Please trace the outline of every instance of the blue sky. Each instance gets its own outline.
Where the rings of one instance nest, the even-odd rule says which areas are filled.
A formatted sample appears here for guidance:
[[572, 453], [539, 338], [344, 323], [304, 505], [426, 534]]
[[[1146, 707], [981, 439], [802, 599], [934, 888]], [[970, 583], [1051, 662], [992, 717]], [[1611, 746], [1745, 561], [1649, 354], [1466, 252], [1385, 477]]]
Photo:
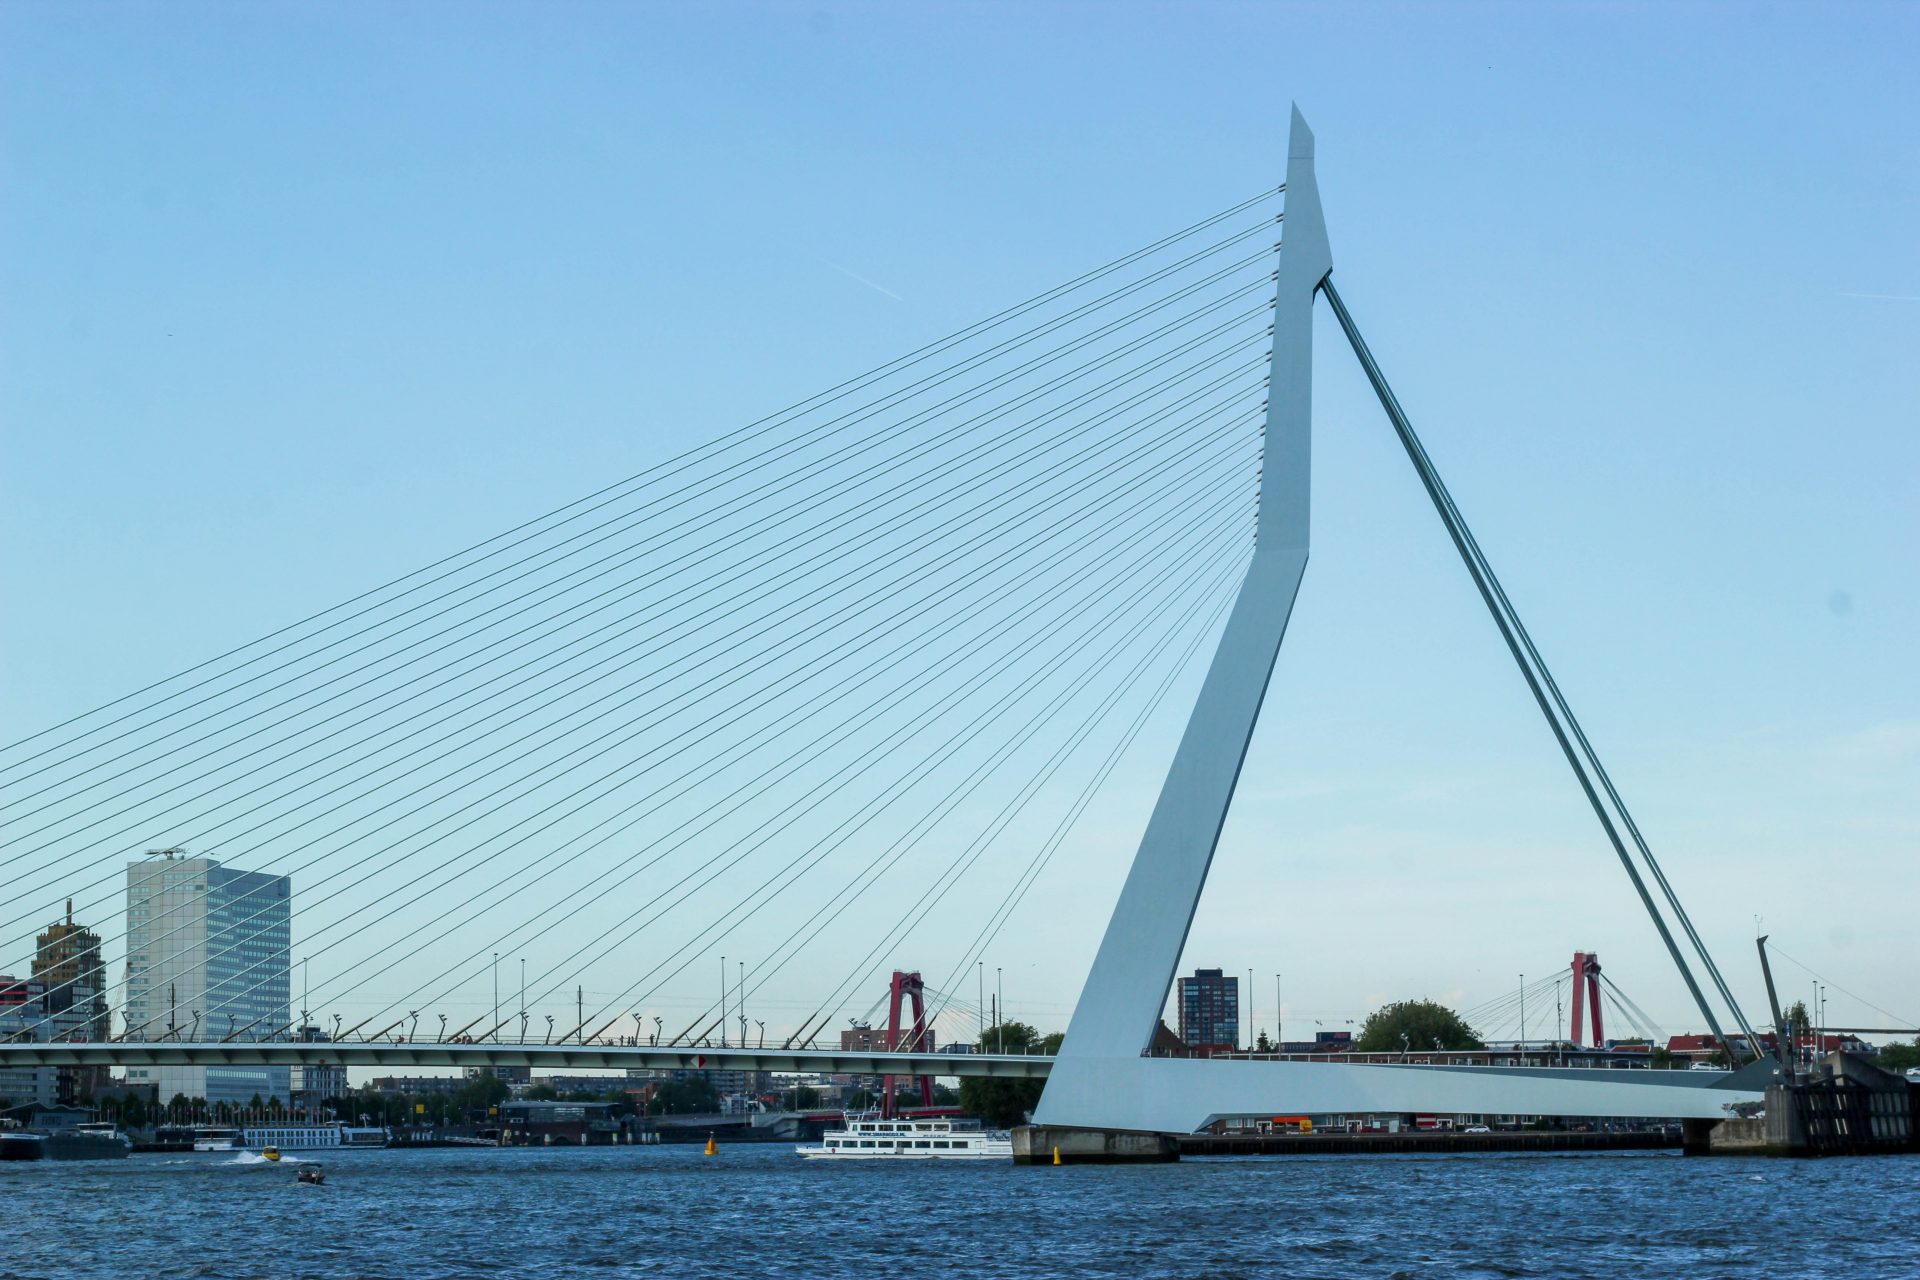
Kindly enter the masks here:
[[[1571, 5], [16, 6], [0, 12], [0, 599], [0, 721], [26, 732], [142, 685], [874, 365], [1276, 182], [1290, 100], [1311, 118], [1340, 289], [1744, 1001], [1756, 1013], [1755, 915], [1789, 953], [1873, 1003], [1913, 1019], [1911, 905], [1920, 895], [1920, 721], [1916, 372], [1920, 334], [1920, 97], [1909, 62], [1920, 28], [1911, 6]], [[1290, 1033], [1414, 993], [1473, 1005], [1587, 947], [1670, 1030], [1691, 1026], [1684, 999], [1328, 317], [1317, 359], [1315, 555], [1186, 961], [1260, 973], [1257, 1022], [1271, 1026], [1268, 974], [1285, 971]], [[1150, 768], [1052, 872], [1053, 907], [1001, 948], [1014, 1013], [1062, 1025], [1152, 793]], [[1834, 997], [1853, 1026], [1882, 1016]]]

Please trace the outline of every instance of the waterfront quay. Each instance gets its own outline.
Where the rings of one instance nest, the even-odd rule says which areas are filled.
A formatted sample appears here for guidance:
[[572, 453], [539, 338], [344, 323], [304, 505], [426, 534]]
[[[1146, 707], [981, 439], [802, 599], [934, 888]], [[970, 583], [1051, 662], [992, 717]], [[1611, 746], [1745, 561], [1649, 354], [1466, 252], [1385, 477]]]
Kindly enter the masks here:
[[1177, 1148], [1181, 1157], [1322, 1155], [1465, 1154], [1532, 1152], [1605, 1152], [1679, 1150], [1683, 1144], [1683, 1132], [1677, 1125], [1651, 1128], [1595, 1131], [1561, 1130], [1521, 1130], [1479, 1133], [1452, 1132], [1298, 1133], [1203, 1133], [1180, 1137]]

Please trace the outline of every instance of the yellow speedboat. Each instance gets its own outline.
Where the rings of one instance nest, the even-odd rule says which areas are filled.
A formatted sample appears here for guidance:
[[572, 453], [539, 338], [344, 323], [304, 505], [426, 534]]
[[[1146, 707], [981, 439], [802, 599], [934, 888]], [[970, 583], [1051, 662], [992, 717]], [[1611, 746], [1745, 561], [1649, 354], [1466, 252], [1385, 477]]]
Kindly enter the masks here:
[[271, 1162], [278, 1162], [281, 1158], [281, 1154], [277, 1147], [269, 1145], [263, 1148], [261, 1153], [265, 1159]]

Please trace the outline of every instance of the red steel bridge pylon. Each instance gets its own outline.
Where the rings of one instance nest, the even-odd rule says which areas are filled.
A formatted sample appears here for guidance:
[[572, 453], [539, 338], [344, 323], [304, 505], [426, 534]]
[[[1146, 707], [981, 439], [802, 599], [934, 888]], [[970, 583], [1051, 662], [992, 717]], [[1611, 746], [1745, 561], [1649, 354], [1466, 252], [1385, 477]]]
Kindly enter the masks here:
[[1582, 1039], [1583, 1009], [1591, 1009], [1592, 1031], [1591, 1045], [1596, 1048], [1604, 1045], [1599, 982], [1601, 967], [1596, 954], [1577, 951], [1573, 955], [1571, 967], [1573, 983], [1571, 1021], [1571, 1041], [1578, 1046]]
[[[925, 1015], [924, 984], [920, 973], [895, 970], [890, 985], [886, 1046], [889, 1051], [901, 1050], [925, 1052], [933, 1048]], [[895, 1075], [886, 1075], [883, 1081], [881, 1116], [890, 1120], [895, 1114]], [[901, 1039], [902, 1002], [909, 998], [912, 1006], [912, 1024], [910, 1037], [903, 1046]], [[933, 1078], [920, 1075], [917, 1079], [923, 1105], [930, 1107], [934, 1104]]]

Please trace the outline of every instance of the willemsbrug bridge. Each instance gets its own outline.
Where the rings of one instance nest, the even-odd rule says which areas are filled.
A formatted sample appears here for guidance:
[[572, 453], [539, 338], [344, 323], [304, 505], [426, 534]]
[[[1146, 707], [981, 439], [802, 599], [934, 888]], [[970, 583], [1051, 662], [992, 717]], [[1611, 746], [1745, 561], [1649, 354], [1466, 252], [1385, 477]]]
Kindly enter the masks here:
[[[1294, 113], [1282, 213], [1192, 249], [1258, 203], [1245, 203], [709, 446], [6, 750], [0, 819], [23, 906], [127, 857], [129, 839], [212, 845], [341, 895], [309, 929], [308, 955], [330, 956], [334, 1001], [376, 980], [411, 988], [316, 1043], [310, 992], [294, 1017], [284, 912], [264, 879], [216, 903], [210, 873], [182, 870], [176, 898], [128, 909], [126, 979], [113, 1009], [83, 974], [55, 973], [44, 1015], [0, 1046], [0, 1066], [350, 1066], [719, 1069], [1048, 1079], [1035, 1123], [1050, 1134], [1185, 1134], [1219, 1117], [1304, 1112], [1456, 1112], [1720, 1118], [1730, 1103], [1757, 1099], [1773, 1068], [1403, 412], [1335, 287], [1309, 129]], [[1148, 1057], [1309, 556], [1312, 307], [1328, 302], [1623, 869], [1706, 1023], [1744, 1069], [1713, 1073]], [[954, 958], [950, 991], [964, 983], [1178, 676], [1217, 628], [1212, 658], [1058, 1055], [834, 1051], [815, 1044], [869, 975], [1012, 830], [1027, 860], [1001, 871], [1007, 892]], [[973, 807], [992, 813], [907, 906], [890, 908], [863, 956], [776, 1047], [747, 1047], [746, 997], [843, 927], [938, 826]], [[682, 1030], [641, 1035], [642, 1011], [729, 937], [765, 952]], [[502, 1016], [497, 961], [534, 941], [558, 950], [539, 997], [574, 994], [576, 1012], [528, 1042], [529, 998]], [[420, 1037], [420, 1013], [452, 1002], [492, 951], [493, 1010]], [[606, 860], [647, 888], [643, 910], [595, 918]], [[617, 959], [634, 982], [586, 1013], [584, 985], [567, 982]], [[1087, 780], [1050, 826], [1038, 811], [1078, 768]], [[646, 970], [621, 948], [682, 933]], [[93, 1010], [92, 1033], [55, 1026], [54, 1004]], [[77, 890], [118, 892], [113, 870]]]

